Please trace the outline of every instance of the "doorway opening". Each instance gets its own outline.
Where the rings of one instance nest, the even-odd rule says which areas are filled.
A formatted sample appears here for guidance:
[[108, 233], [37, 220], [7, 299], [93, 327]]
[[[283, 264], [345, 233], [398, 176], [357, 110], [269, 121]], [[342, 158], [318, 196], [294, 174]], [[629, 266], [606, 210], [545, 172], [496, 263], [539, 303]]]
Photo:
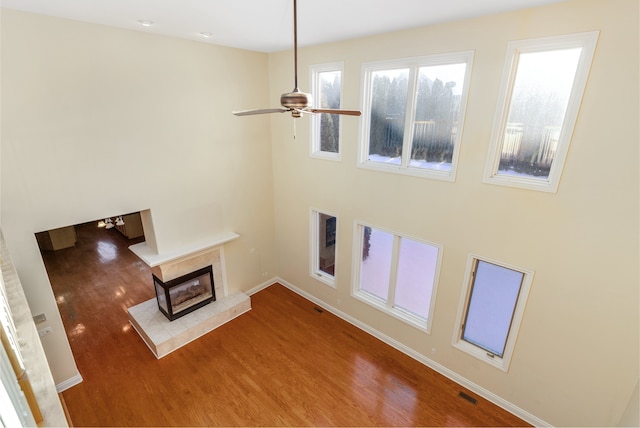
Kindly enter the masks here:
[[85, 383], [104, 367], [117, 367], [122, 360], [138, 350], [143, 358], [148, 354], [146, 347], [129, 323], [127, 309], [140, 303], [155, 297], [155, 291], [150, 283], [152, 276], [150, 267], [129, 250], [129, 246], [145, 241], [144, 233], [140, 219], [140, 212], [121, 215], [124, 224], [116, 225], [117, 217], [111, 217], [113, 227], [107, 227], [106, 219], [102, 219], [37, 233], [36, 238], [68, 340], [78, 368]]

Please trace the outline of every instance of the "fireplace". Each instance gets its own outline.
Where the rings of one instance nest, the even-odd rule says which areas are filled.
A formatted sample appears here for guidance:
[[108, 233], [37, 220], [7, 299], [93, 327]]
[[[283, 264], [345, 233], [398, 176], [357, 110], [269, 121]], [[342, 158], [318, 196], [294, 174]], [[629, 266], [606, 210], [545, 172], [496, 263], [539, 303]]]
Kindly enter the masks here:
[[171, 321], [172, 321], [216, 300], [213, 276], [212, 265], [198, 270], [168, 281], [164, 282], [155, 275], [152, 274], [155, 288], [158, 306], [161, 312]]

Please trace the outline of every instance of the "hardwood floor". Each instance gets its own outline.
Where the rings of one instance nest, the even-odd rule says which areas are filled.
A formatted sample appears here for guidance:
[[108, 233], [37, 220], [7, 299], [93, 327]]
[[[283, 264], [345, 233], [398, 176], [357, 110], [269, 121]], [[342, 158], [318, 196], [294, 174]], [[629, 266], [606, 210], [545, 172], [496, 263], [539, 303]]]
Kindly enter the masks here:
[[[154, 297], [150, 270], [126, 248], [133, 243], [114, 230], [99, 229], [93, 224], [77, 226], [78, 240], [76, 247], [55, 252], [44, 252], [43, 257], [83, 382], [62, 393], [74, 426], [523, 426], [524, 422], [358, 329], [278, 284], [272, 286], [252, 296], [252, 310], [158, 361], [128, 323], [126, 308]], [[458, 396], [461, 391], [476, 399], [476, 405]]]

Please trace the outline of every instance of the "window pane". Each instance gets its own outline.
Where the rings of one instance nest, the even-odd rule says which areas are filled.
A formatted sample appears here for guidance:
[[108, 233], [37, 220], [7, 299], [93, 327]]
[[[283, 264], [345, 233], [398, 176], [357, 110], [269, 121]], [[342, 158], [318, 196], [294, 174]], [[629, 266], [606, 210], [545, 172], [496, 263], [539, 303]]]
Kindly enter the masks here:
[[429, 311], [437, 264], [438, 248], [406, 238], [401, 238], [395, 294], [395, 305], [424, 319], [428, 318]]
[[372, 88], [369, 146], [368, 161], [401, 164], [402, 149], [404, 134], [405, 113], [407, 100], [409, 69], [376, 71], [372, 73]]
[[438, 170], [450, 171], [458, 126], [466, 67], [466, 63], [419, 67], [416, 107], [410, 166], [414, 167]]
[[547, 180], [556, 151], [571, 92], [573, 85], [582, 48], [569, 49], [519, 54], [517, 69], [508, 116], [503, 138], [498, 169], [498, 175], [513, 175]]
[[335, 266], [336, 234], [336, 230], [337, 222], [336, 217], [330, 216], [319, 212], [318, 233], [318, 266], [319, 270], [329, 275], [334, 276]]
[[524, 274], [504, 267], [478, 260], [476, 267], [475, 278], [473, 282], [462, 339], [478, 346], [502, 358]]
[[[320, 108], [324, 108], [339, 109], [341, 105], [341, 71], [329, 71], [317, 73], [320, 85], [319, 104]], [[320, 150], [326, 152], [339, 153], [339, 135], [340, 115], [320, 114]]]
[[366, 226], [363, 229], [363, 250], [360, 274], [360, 289], [380, 298], [387, 302], [394, 236], [391, 234]]

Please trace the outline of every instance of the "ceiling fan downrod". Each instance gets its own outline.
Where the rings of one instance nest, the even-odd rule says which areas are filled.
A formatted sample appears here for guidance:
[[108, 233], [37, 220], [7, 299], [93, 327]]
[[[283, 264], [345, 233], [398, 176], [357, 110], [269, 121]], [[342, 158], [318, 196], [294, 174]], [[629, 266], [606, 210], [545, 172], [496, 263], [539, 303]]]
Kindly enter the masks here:
[[294, 92], [299, 91], [298, 86], [298, 79], [297, 72], [298, 68], [297, 47], [297, 0], [293, 0], [294, 27]]
[[312, 95], [299, 91], [298, 80], [298, 60], [297, 37], [297, 0], [293, 0], [294, 48], [294, 88], [292, 92], [282, 94], [280, 100], [281, 105], [290, 109], [291, 109], [292, 117], [297, 118], [301, 117], [302, 114], [301, 110], [306, 108], [312, 104]]
[[297, 26], [297, 0], [293, 0], [294, 30], [294, 89], [290, 92], [282, 94], [280, 98], [281, 108], [274, 108], [250, 110], [234, 111], [233, 114], [240, 116], [274, 113], [281, 113], [290, 112], [293, 118], [300, 118], [304, 113], [311, 114], [323, 113], [356, 116], [360, 116], [361, 112], [357, 110], [349, 110], [325, 108], [312, 108], [312, 98], [311, 94], [300, 91], [298, 85], [298, 71]]

